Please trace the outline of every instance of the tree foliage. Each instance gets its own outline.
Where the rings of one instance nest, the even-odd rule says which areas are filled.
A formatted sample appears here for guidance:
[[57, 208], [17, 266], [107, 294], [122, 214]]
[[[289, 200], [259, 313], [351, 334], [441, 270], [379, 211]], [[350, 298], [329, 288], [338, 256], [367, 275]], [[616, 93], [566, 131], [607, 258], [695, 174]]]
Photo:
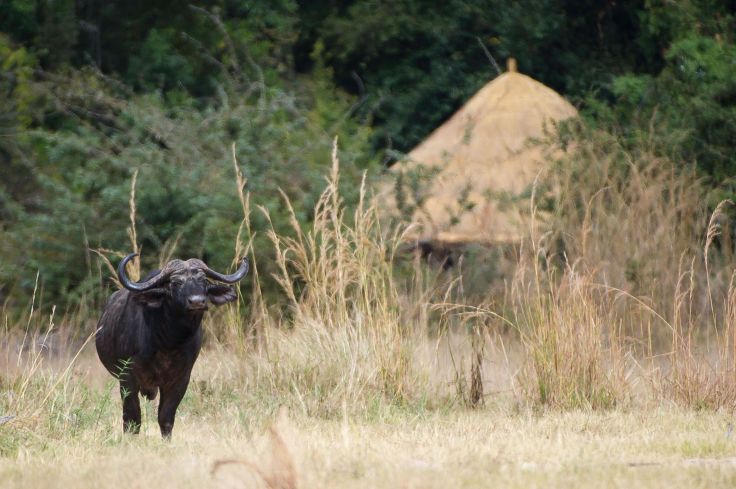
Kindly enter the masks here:
[[[736, 171], [736, 22], [734, 0], [640, 1], [501, 0], [294, 1], [205, 0], [197, 3], [162, 0], [111, 2], [100, 0], [8, 0], [0, 3], [0, 204], [0, 295], [32, 289], [37, 269], [50, 299], [74, 298], [95, 289], [93, 248], [122, 250], [127, 246], [128, 194], [132, 174], [138, 169], [139, 236], [151, 266], [156, 252], [176, 242], [179, 254], [202, 256], [220, 268], [228, 266], [233, 248], [232, 238], [242, 216], [234, 190], [230, 146], [234, 143], [255, 204], [269, 211], [278, 227], [286, 217], [280, 188], [293, 200], [298, 218], [306, 224], [327, 167], [332, 137], [340, 135], [346, 185], [358, 186], [361, 172], [412, 148], [503, 68], [506, 57], [517, 57], [521, 70], [557, 90], [579, 105], [590, 123], [615, 134], [624, 145], [646, 144], [686, 166], [694, 163], [713, 184], [732, 196]], [[253, 212], [257, 250], [266, 250], [263, 213]]]

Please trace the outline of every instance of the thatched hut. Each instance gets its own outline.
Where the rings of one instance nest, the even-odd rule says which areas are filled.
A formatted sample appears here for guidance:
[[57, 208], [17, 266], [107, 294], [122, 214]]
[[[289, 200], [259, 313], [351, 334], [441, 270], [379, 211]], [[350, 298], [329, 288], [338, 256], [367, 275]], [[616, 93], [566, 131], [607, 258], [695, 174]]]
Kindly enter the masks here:
[[[576, 109], [555, 91], [515, 70], [515, 63], [510, 59], [509, 70], [481, 88], [467, 103], [408, 154], [407, 158], [392, 167], [390, 172], [395, 175], [427, 170], [434, 175], [419, 196], [415, 186], [413, 194], [406, 185], [399, 199], [415, 208], [411, 219], [416, 225], [410, 235], [412, 241], [443, 246], [467, 243], [501, 243], [518, 242], [528, 221], [523, 215], [529, 210], [528, 195], [535, 178], [545, 164], [546, 148], [541, 144], [530, 144], [530, 140], [544, 138], [546, 132], [554, 130], [554, 123], [577, 115]], [[394, 209], [398, 207], [395, 194], [389, 200]]]

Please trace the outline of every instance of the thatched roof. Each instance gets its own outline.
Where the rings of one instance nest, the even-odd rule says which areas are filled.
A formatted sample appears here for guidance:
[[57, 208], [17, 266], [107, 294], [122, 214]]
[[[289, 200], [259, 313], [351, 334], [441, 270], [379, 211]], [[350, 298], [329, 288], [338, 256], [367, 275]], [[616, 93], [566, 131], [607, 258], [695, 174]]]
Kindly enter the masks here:
[[471, 242], [511, 242], [519, 240], [524, 224], [517, 197], [529, 189], [538, 173], [544, 166], [546, 148], [540, 145], [529, 145], [529, 138], [543, 139], [545, 132], [554, 129], [554, 122], [577, 116], [577, 110], [553, 90], [525, 75], [511, 71], [499, 76], [482, 88], [458, 111], [408, 154], [407, 159], [392, 166], [392, 172], [433, 168], [438, 172], [426, 190], [426, 198], [413, 215], [413, 221], [419, 225], [412, 238], [446, 243]]

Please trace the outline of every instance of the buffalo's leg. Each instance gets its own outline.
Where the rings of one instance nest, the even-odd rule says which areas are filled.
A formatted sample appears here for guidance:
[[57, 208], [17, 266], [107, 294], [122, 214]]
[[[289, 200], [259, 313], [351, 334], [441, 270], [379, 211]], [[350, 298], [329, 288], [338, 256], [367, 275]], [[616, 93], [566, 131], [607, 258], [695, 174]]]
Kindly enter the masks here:
[[189, 378], [187, 377], [181, 381], [169, 386], [162, 386], [160, 389], [160, 399], [158, 411], [158, 421], [162, 436], [166, 439], [170, 439], [173, 427], [177, 408], [181, 401], [187, 389]]
[[120, 392], [123, 404], [123, 430], [127, 433], [138, 434], [141, 426], [141, 411], [139, 401], [138, 388], [127, 382], [120, 382]]

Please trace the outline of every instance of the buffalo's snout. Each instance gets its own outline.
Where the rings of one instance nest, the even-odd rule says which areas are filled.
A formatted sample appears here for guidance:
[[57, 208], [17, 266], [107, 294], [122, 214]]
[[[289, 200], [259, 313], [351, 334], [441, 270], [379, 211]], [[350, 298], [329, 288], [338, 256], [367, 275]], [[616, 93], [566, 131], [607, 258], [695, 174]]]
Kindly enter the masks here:
[[187, 298], [187, 310], [200, 310], [207, 309], [207, 300], [205, 295], [192, 295]]

